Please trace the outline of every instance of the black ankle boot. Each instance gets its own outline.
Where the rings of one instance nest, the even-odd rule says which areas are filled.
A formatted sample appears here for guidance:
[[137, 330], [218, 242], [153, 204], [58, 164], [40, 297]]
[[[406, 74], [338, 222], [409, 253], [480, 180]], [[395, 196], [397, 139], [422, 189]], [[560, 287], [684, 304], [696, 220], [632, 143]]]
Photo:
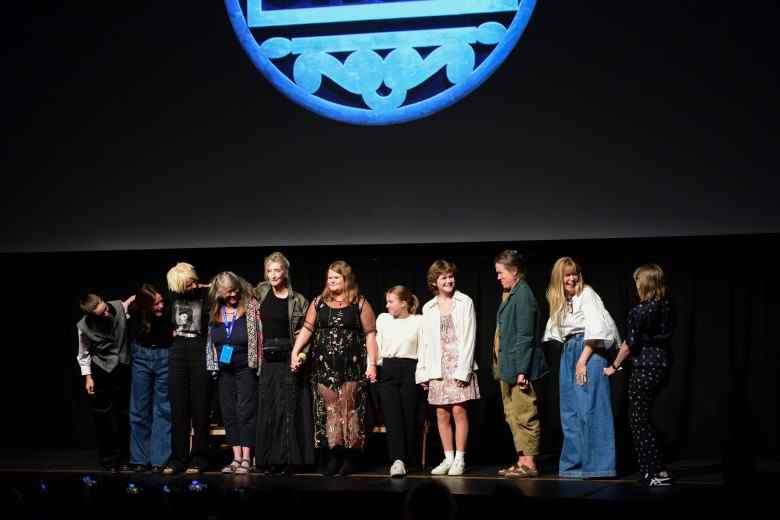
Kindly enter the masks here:
[[350, 449], [344, 451], [343, 462], [339, 471], [338, 476], [348, 476], [352, 474], [356, 471], [357, 467], [357, 458], [358, 454], [356, 450]]
[[339, 448], [335, 448], [330, 450], [328, 463], [323, 474], [326, 476], [333, 476], [339, 473], [343, 460], [342, 452]]

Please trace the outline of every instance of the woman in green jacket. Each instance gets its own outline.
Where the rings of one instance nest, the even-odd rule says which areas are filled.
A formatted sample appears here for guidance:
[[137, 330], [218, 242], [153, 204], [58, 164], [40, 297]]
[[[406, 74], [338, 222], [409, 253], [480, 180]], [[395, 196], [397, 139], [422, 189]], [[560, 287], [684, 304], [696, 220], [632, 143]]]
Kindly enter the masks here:
[[494, 346], [494, 377], [499, 381], [506, 420], [510, 428], [518, 457], [516, 463], [498, 472], [501, 476], [521, 478], [535, 477], [539, 474], [533, 457], [539, 453], [540, 426], [534, 382], [547, 373], [547, 365], [536, 338], [537, 306], [536, 300], [524, 277], [523, 257], [515, 250], [505, 250], [495, 257], [495, 265], [497, 278], [502, 288], [502, 300], [497, 313], [497, 323]]

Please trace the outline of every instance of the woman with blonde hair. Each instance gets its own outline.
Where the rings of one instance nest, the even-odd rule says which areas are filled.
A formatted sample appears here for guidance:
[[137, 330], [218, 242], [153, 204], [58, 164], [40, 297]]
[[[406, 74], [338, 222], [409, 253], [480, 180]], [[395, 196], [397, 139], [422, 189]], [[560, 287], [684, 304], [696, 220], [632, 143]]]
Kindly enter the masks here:
[[560, 364], [560, 410], [563, 435], [563, 444], [559, 462], [559, 476], [575, 478], [607, 477], [615, 476], [615, 440], [609, 381], [602, 371], [608, 364], [607, 351], [620, 343], [619, 335], [615, 324], [597, 293], [584, 282], [580, 266], [570, 257], [561, 257], [553, 266], [547, 292], [550, 311], [543, 341], [555, 340], [564, 344]]
[[263, 328], [261, 323], [259, 306], [248, 283], [230, 271], [223, 271], [213, 278], [209, 294], [210, 312], [207, 366], [210, 371], [218, 370], [220, 406], [226, 434], [226, 442], [232, 447], [233, 460], [222, 469], [223, 473], [247, 474], [251, 467], [251, 451], [255, 444], [257, 411], [257, 372], [262, 363]]
[[282, 253], [274, 252], [264, 259], [264, 280], [255, 289], [255, 295], [259, 302], [263, 321], [264, 338], [263, 349], [263, 366], [259, 373], [257, 426], [256, 465], [261, 472], [292, 474], [296, 466], [314, 464], [313, 427], [311, 414], [311, 394], [306, 375], [303, 370], [296, 373], [289, 370], [292, 347], [296, 337], [300, 333], [309, 303], [305, 297], [292, 289], [290, 274], [290, 262]]
[[[423, 347], [417, 363], [416, 381], [428, 390], [428, 402], [436, 408], [438, 430], [446, 458], [430, 472], [434, 475], [462, 475], [465, 470], [465, 452], [469, 430], [467, 407], [468, 401], [481, 398], [475, 372], [478, 368], [474, 358], [476, 338], [476, 316], [472, 299], [455, 288], [455, 275], [457, 271], [455, 264], [444, 260], [437, 260], [430, 266], [427, 276], [428, 287], [436, 296], [423, 306]], [[455, 450], [453, 450], [452, 419], [455, 423]]]
[[[172, 431], [171, 456], [163, 474], [170, 475], [186, 470], [187, 474], [200, 474], [207, 465], [209, 398], [210, 377], [206, 369], [206, 345], [208, 333], [208, 287], [199, 283], [198, 275], [191, 263], [179, 262], [168, 271], [167, 278], [170, 295], [173, 330], [173, 341], [169, 351], [169, 394], [171, 406], [171, 427]], [[192, 441], [190, 450], [190, 433], [192, 429]]]
[[387, 291], [385, 295], [387, 312], [379, 315], [376, 320], [379, 370], [378, 376], [380, 400], [385, 419], [390, 460], [394, 461], [390, 470], [390, 477], [399, 477], [407, 474], [407, 465], [417, 463], [416, 443], [417, 431], [416, 419], [420, 392], [415, 380], [418, 353], [422, 339], [422, 316], [416, 314], [419, 304], [417, 297], [406, 286], [396, 285]]
[[629, 417], [634, 447], [642, 483], [650, 487], [671, 485], [671, 477], [664, 468], [657, 436], [650, 420], [654, 400], [668, 372], [670, 363], [670, 341], [676, 325], [675, 313], [669, 297], [663, 270], [657, 264], [647, 264], [635, 269], [633, 276], [640, 302], [629, 311], [627, 322], [626, 337], [612, 365], [604, 368], [604, 374], [610, 376], [620, 369], [624, 359], [630, 358], [632, 367], [629, 383]]
[[325, 287], [321, 295], [314, 300], [307, 311], [303, 328], [297, 337], [291, 354], [290, 367], [293, 371], [299, 370], [303, 361], [300, 356], [304, 347], [313, 336], [312, 355], [312, 377], [315, 418], [315, 447], [328, 445], [330, 458], [324, 473], [328, 475], [347, 475], [354, 472], [357, 455], [364, 445], [365, 437], [364, 425], [366, 393], [365, 379], [375, 383], [377, 355], [375, 313], [365, 297], [361, 296], [351, 266], [343, 261], [335, 261], [328, 267]]

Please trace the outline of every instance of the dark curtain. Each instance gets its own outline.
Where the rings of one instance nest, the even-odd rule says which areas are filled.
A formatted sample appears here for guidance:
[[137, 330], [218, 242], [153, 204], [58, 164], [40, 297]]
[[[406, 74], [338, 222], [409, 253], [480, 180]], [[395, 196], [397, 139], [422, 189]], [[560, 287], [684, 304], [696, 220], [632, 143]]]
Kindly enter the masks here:
[[[471, 463], [496, 463], [512, 459], [512, 440], [503, 418], [498, 388], [490, 374], [490, 356], [499, 296], [492, 258], [506, 247], [520, 250], [527, 257], [527, 278], [541, 308], [540, 329], [547, 320], [547, 305], [544, 296], [551, 266], [559, 256], [572, 256], [582, 264], [585, 281], [598, 292], [623, 332], [627, 311], [636, 301], [632, 272], [640, 264], [654, 262], [665, 268], [678, 315], [678, 327], [673, 340], [673, 366], [653, 412], [670, 460], [701, 457], [719, 461], [739, 475], [752, 468], [757, 458], [778, 457], [778, 349], [771, 335], [780, 309], [773, 290], [775, 265], [759, 263], [777, 242], [778, 235], [736, 236], [450, 244], [215, 249], [27, 254], [2, 254], [8, 289], [2, 304], [7, 319], [3, 387], [3, 422], [16, 427], [3, 429], [2, 451], [27, 447], [59, 449], [94, 447], [94, 428], [75, 359], [77, 344], [75, 324], [79, 317], [78, 296], [82, 291], [96, 291], [107, 299], [125, 298], [143, 281], [165, 289], [165, 271], [178, 260], [193, 263], [205, 281], [221, 270], [232, 270], [255, 283], [262, 277], [263, 257], [278, 248], [290, 258], [293, 287], [310, 298], [322, 290], [329, 261], [346, 259], [356, 271], [361, 289], [378, 313], [384, 310], [383, 291], [396, 284], [407, 284], [424, 302], [430, 298], [425, 281], [427, 268], [436, 258], [446, 258], [458, 264], [457, 287], [475, 300], [478, 317], [477, 361], [483, 398], [471, 408], [472, 431], [469, 449]], [[544, 453], [556, 455], [561, 443], [557, 396], [559, 344], [549, 343], [543, 347], [552, 371], [540, 384]], [[630, 470], [632, 465], [627, 423], [627, 370], [615, 377], [612, 387], [621, 469]]]

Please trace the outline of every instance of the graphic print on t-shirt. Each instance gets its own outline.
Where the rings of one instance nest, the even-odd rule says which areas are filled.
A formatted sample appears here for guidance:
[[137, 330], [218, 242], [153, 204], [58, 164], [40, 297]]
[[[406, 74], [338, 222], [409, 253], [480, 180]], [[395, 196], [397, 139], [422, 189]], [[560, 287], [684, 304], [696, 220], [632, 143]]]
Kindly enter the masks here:
[[201, 301], [197, 300], [188, 301], [186, 300], [176, 300], [173, 305], [173, 315], [175, 320], [176, 332], [181, 333], [198, 334], [202, 332], [201, 329], [203, 306]]

